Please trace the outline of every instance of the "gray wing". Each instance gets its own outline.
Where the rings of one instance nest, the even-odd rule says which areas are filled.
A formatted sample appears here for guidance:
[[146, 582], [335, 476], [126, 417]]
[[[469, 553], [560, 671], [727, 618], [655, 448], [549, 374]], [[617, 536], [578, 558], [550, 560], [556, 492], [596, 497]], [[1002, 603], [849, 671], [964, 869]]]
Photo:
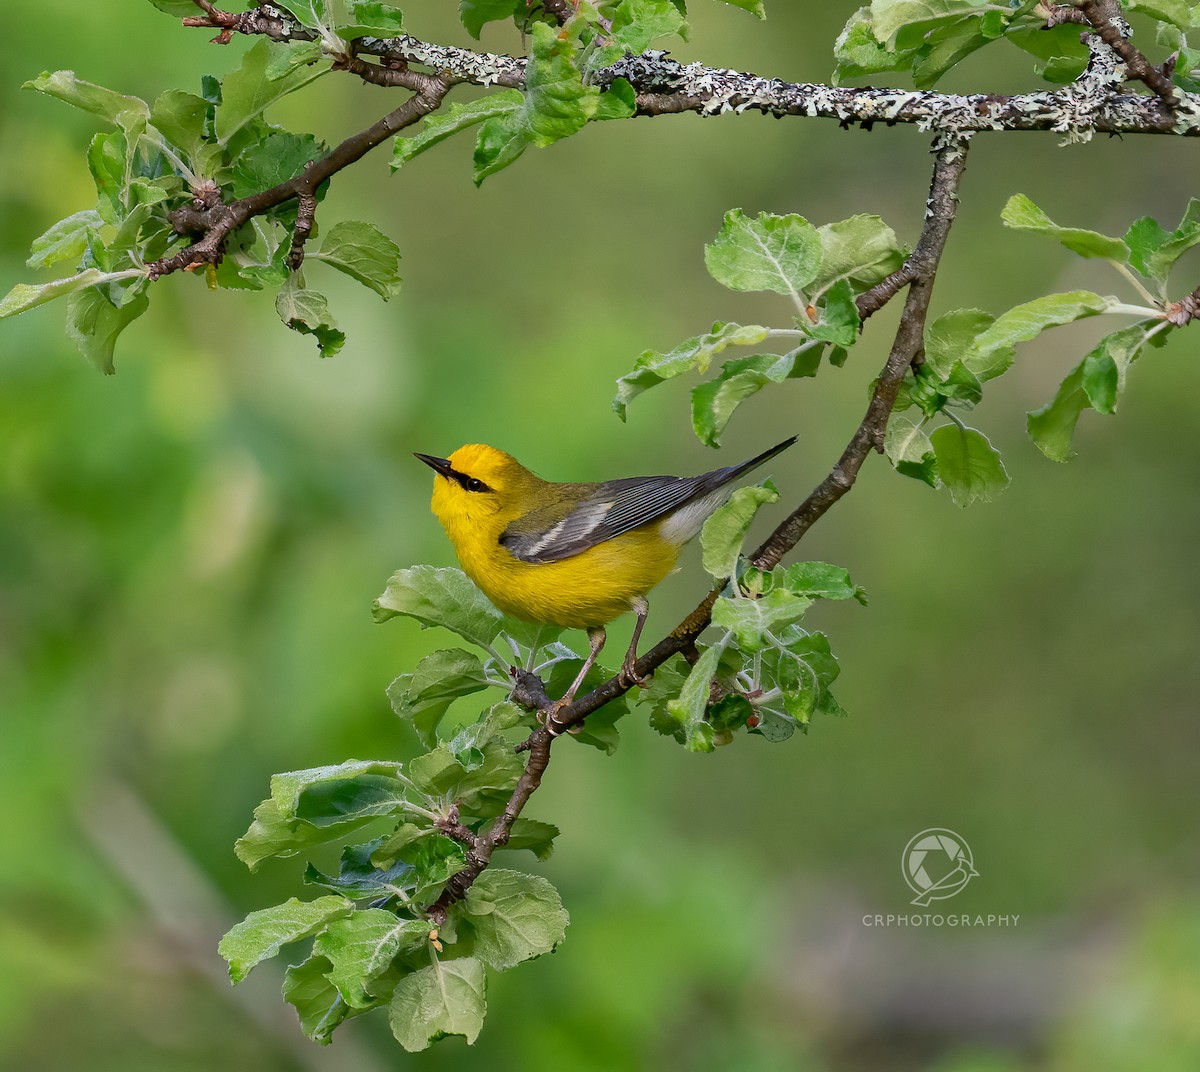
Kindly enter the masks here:
[[516, 559], [536, 563], [554, 562], [577, 555], [591, 547], [657, 520], [692, 502], [713, 494], [724, 485], [756, 467], [793, 444], [797, 437], [792, 437], [743, 463], [718, 469], [693, 477], [654, 476], [619, 479], [599, 484], [564, 519], [539, 525], [536, 519], [521, 529], [511, 526], [500, 536], [500, 542]]
[[526, 562], [545, 563], [572, 557], [598, 544], [655, 521], [732, 479], [732, 467], [689, 478], [661, 476], [620, 479], [601, 484], [565, 518], [550, 527], [519, 533], [511, 528], [501, 535], [500, 541], [514, 557]]

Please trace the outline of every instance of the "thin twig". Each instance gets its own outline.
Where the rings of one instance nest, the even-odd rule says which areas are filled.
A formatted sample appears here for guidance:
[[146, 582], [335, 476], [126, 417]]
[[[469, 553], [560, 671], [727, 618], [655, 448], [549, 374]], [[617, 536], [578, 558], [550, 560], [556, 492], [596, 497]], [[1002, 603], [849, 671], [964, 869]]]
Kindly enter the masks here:
[[1180, 102], [1175, 86], [1162, 70], [1151, 65], [1142, 53], [1128, 40], [1129, 28], [1122, 18], [1119, 6], [1111, 0], [1078, 0], [1076, 6], [1103, 42], [1121, 58], [1130, 76], [1141, 81], [1174, 113]]

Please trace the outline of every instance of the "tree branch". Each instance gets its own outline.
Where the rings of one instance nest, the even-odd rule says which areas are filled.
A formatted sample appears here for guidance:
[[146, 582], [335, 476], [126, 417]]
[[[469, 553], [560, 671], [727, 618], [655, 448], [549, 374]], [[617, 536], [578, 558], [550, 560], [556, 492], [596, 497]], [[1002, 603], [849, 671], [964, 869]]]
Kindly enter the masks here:
[[[869, 88], [849, 88], [810, 83], [792, 83], [696, 63], [680, 64], [659, 50], [627, 57], [596, 73], [595, 82], [604, 88], [618, 78], [626, 78], [636, 91], [638, 115], [657, 115], [692, 111], [706, 116], [753, 109], [769, 115], [835, 119], [844, 126], [859, 123], [915, 124], [922, 130], [949, 133], [1010, 130], [1051, 131], [1079, 140], [1095, 132], [1111, 134], [1154, 133], [1200, 136], [1200, 100], [1170, 86], [1174, 107], [1162, 96], [1120, 93], [1127, 60], [1094, 34], [1089, 40], [1094, 59], [1081, 79], [1059, 90], [1011, 95], [987, 94], [968, 95]], [[449, 82], [523, 89], [527, 61], [523, 58], [430, 43], [406, 34], [389, 39], [359, 38], [354, 51], [429, 68]], [[242, 13], [219, 12], [184, 23], [268, 36], [275, 40], [312, 40], [312, 34], [270, 4]], [[1142, 59], [1153, 80], [1156, 71]]]
[[[822, 515], [853, 486], [861, 466], [872, 449], [882, 450], [883, 437], [901, 382], [923, 345], [924, 329], [935, 275], [957, 209], [957, 191], [966, 166], [967, 136], [937, 139], [935, 164], [922, 235], [908, 260], [890, 279], [902, 280], [891, 288], [892, 295], [908, 282], [910, 286], [903, 314], [887, 361], [878, 379], [865, 416], [829, 475], [753, 554], [752, 562], [761, 569], [772, 569]], [[518, 750], [530, 753], [526, 767], [503, 812], [487, 834], [477, 836], [466, 854], [466, 868], [451, 878], [437, 901], [427, 911], [436, 924], [444, 925], [450, 906], [461, 898], [488, 865], [493, 851], [507, 843], [512, 826], [539, 785], [550, 761], [551, 749], [557, 737], [543, 727], [534, 730]], [[710, 621], [711, 610], [722, 589], [717, 586], [675, 630], [636, 663], [636, 674], [644, 678], [674, 654], [690, 650]], [[580, 724], [588, 715], [629, 690], [616, 676], [556, 713], [555, 721], [563, 730]], [[553, 703], [537, 675], [515, 667], [512, 700], [531, 711], [547, 712]], [[887, 299], [874, 299], [872, 312]], [[447, 821], [457, 827], [457, 814]]]
[[147, 265], [148, 275], [152, 282], [168, 274], [202, 264], [217, 264], [222, 259], [228, 239], [236, 230], [250, 220], [287, 201], [298, 200], [300, 206], [289, 259], [292, 268], [298, 267], [303, 255], [303, 244], [311, 232], [315, 210], [315, 190], [333, 175], [355, 162], [387, 138], [437, 109], [451, 86], [441, 77], [421, 74], [421, 90], [376, 123], [341, 143], [327, 155], [311, 163], [292, 179], [254, 195], [226, 204], [217, 197], [200, 198], [170, 215], [172, 223], [179, 234], [199, 234], [203, 237], [176, 253]]

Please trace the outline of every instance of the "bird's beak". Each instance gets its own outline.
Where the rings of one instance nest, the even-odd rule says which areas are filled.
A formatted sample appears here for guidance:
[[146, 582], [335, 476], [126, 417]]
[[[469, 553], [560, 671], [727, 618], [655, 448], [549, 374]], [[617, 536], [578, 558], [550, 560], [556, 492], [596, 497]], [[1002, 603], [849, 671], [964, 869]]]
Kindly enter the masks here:
[[438, 473], [447, 478], [453, 469], [451, 463], [448, 459], [440, 458], [417, 452], [414, 452], [414, 456], [432, 468]]

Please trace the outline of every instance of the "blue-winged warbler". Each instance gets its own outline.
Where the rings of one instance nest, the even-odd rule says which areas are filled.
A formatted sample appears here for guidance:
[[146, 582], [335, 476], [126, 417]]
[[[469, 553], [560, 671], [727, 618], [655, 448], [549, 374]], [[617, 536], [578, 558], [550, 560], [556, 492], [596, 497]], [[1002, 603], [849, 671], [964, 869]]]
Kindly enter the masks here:
[[605, 642], [605, 624], [633, 610], [638, 619], [620, 672], [624, 685], [643, 684], [635, 675], [636, 650], [648, 608], [645, 594], [672, 571], [682, 546], [699, 532], [706, 518], [726, 499], [730, 483], [793, 444], [794, 436], [748, 461], [691, 477], [655, 476], [618, 479], [595, 483], [556, 483], [541, 479], [505, 452], [482, 444], [463, 445], [446, 459], [419, 453], [415, 456], [436, 471], [431, 507], [449, 536], [464, 571], [500, 610], [526, 621], [586, 629], [591, 652], [559, 706], [570, 703]]

